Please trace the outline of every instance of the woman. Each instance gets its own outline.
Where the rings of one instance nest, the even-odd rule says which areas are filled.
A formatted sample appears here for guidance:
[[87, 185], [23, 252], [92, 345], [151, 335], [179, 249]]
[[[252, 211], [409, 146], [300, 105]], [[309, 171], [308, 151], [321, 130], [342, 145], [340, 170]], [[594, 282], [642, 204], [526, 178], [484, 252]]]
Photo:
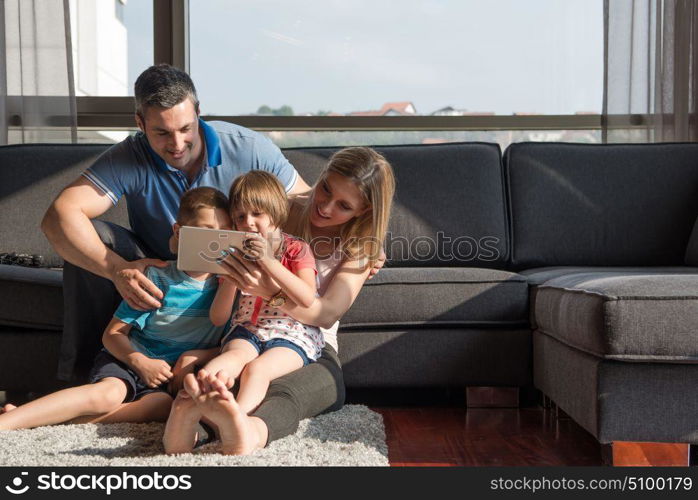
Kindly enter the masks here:
[[[295, 432], [301, 419], [340, 409], [344, 401], [344, 384], [337, 352], [337, 331], [339, 319], [350, 308], [367, 278], [380, 260], [395, 188], [395, 181], [391, 166], [382, 156], [370, 148], [352, 147], [336, 152], [311, 191], [292, 200], [286, 232], [301, 237], [311, 244], [317, 263], [319, 296], [310, 307], [301, 307], [279, 293], [279, 288], [251, 261], [232, 257], [225, 261], [229, 276], [239, 288], [250, 294], [275, 300], [279, 307], [300, 322], [322, 328], [326, 345], [319, 361], [273, 381], [261, 405], [249, 415], [243, 413], [230, 392], [221, 389], [221, 384], [212, 373], [201, 383], [192, 375], [187, 376], [188, 393], [181, 390], [173, 405], [168, 428], [175, 429], [186, 419], [203, 418], [217, 427], [226, 454], [247, 454], [264, 447], [270, 442]], [[194, 404], [199, 411], [191, 411]]]

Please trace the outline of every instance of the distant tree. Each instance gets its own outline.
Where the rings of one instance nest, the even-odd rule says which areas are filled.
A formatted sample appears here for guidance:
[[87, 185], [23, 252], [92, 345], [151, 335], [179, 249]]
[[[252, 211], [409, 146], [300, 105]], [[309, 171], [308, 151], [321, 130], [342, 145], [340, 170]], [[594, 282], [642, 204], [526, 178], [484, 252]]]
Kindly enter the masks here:
[[316, 116], [328, 116], [332, 111], [319, 110], [318, 112], [317, 110]]
[[293, 116], [294, 114], [293, 110], [290, 106], [286, 105], [284, 105], [279, 108], [272, 111], [274, 115], [281, 116]]
[[257, 113], [257, 114], [262, 115], [269, 115], [273, 114], [273, 110], [268, 106], [267, 105], [263, 105], [258, 108]]

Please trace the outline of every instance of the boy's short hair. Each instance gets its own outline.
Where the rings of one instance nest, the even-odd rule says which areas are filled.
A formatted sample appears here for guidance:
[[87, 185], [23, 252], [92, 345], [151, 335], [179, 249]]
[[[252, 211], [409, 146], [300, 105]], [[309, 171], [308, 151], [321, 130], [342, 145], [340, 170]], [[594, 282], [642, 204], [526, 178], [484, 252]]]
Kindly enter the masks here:
[[269, 215], [272, 224], [276, 227], [280, 227], [286, 222], [288, 211], [288, 199], [284, 188], [276, 176], [265, 171], [253, 170], [236, 178], [231, 187], [229, 195], [231, 213], [235, 209], [253, 210], [263, 212]]
[[177, 217], [177, 223], [181, 225], [185, 225], [194, 219], [198, 210], [202, 208], [222, 209], [227, 212], [229, 211], [229, 204], [225, 194], [217, 189], [210, 187], [198, 187], [185, 192], [181, 199]]

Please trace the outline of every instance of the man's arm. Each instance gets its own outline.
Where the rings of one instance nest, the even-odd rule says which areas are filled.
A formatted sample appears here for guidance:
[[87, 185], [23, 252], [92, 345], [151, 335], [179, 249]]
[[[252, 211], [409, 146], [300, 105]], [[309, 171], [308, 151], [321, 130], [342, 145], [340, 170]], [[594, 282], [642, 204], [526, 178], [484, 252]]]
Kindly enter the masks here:
[[86, 178], [80, 177], [61, 192], [48, 209], [41, 223], [41, 229], [58, 254], [66, 261], [112, 281], [123, 298], [135, 309], [143, 310], [161, 307], [157, 299], [162, 299], [162, 292], [142, 274], [148, 265], [163, 265], [162, 261], [151, 259], [129, 262], [105, 246], [90, 221], [104, 213], [112, 206], [111, 199], [98, 189]]
[[[275, 144], [269, 138], [259, 134], [260, 139], [256, 141], [255, 151], [256, 157], [256, 168], [275, 174], [286, 188], [289, 197], [309, 192], [311, 189], [283, 154], [279, 147]], [[289, 187], [295, 176], [293, 184]]]
[[298, 173], [296, 181], [291, 190], [287, 193], [289, 197], [307, 193], [311, 190], [311, 187], [307, 185], [303, 178]]
[[91, 182], [84, 177], [80, 177], [61, 192], [48, 209], [41, 223], [41, 229], [58, 254], [67, 261], [105, 278], [110, 279], [115, 267], [122, 259], [102, 243], [90, 220], [99, 216], [106, 212], [112, 205], [110, 198], [97, 189]]

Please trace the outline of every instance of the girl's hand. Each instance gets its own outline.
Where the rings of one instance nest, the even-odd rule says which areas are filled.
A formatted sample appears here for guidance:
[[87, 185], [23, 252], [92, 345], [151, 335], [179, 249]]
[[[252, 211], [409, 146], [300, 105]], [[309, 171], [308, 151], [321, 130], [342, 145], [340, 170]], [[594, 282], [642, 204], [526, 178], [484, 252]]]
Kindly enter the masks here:
[[246, 259], [259, 262], [266, 260], [270, 260], [274, 259], [273, 242], [273, 235], [268, 239], [257, 233], [250, 233], [247, 239], [244, 240], [243, 244], [242, 253]]
[[226, 273], [225, 275], [220, 275], [223, 280], [227, 281], [231, 281], [241, 290], [248, 294], [262, 297], [268, 299], [279, 291], [280, 288], [270, 276], [262, 270], [258, 264], [243, 257], [241, 252], [235, 248], [220, 264]]

